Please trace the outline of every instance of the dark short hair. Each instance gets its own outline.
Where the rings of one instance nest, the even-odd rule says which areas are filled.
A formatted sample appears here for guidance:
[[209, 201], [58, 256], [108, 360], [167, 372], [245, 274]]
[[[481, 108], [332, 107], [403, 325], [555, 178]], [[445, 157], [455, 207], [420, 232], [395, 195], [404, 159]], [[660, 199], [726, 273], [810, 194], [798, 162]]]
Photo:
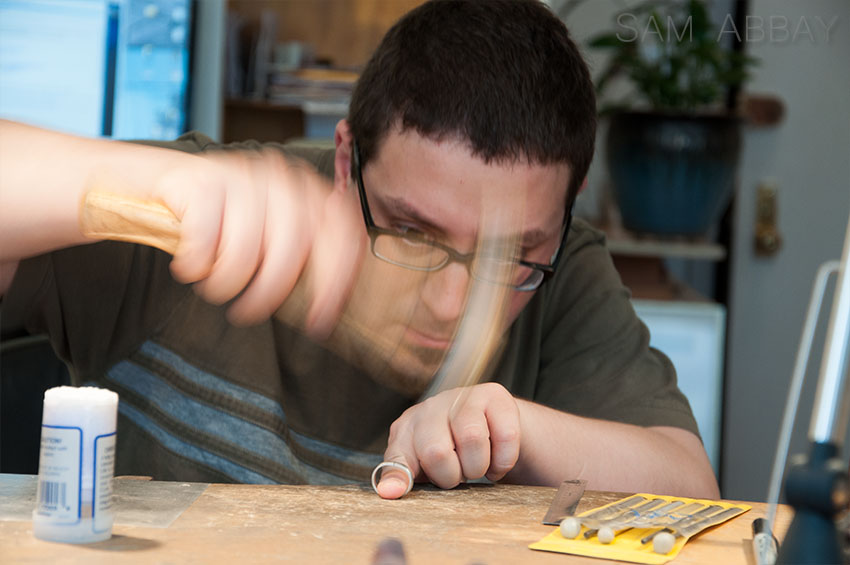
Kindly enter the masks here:
[[596, 122], [596, 104], [593, 84], [588, 69], [564, 24], [543, 4], [535, 0], [432, 0], [409, 12], [389, 30], [364, 69], [352, 95], [349, 114], [350, 127], [359, 147], [362, 166], [374, 156], [391, 127], [399, 124], [403, 132], [412, 129], [424, 137], [435, 139], [455, 137], [468, 140], [475, 155], [488, 163], [524, 160], [543, 165], [565, 162], [571, 167], [570, 203], [575, 196], [593, 157]]

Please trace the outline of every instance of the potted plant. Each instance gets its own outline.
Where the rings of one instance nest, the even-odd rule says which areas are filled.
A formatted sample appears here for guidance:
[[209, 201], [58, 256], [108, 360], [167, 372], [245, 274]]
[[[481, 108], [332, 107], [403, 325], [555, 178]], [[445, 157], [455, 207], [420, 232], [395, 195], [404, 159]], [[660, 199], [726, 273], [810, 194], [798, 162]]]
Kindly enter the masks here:
[[731, 198], [740, 147], [740, 120], [726, 102], [731, 88], [733, 92], [748, 78], [748, 70], [755, 60], [722, 44], [725, 36], [711, 20], [703, 0], [646, 0], [616, 15], [617, 29], [597, 35], [590, 40], [589, 47], [610, 51], [611, 58], [596, 82], [600, 101], [615, 77], [626, 77], [635, 90], [625, 101], [602, 105], [601, 114], [610, 118], [606, 142], [607, 164], [614, 194], [625, 227], [637, 232], [671, 235], [703, 235], [716, 223]]

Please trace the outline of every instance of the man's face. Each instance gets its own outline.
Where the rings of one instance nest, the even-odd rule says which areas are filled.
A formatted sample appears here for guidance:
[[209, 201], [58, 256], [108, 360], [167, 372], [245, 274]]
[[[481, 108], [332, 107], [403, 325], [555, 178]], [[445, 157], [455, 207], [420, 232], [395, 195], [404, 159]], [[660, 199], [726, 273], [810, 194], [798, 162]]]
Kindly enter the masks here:
[[[465, 143], [454, 140], [436, 142], [411, 131], [401, 132], [393, 130], [383, 141], [377, 154], [362, 170], [363, 184], [375, 224], [380, 228], [421, 233], [462, 253], [469, 253], [475, 249], [482, 211], [493, 205], [504, 206], [519, 213], [512, 230], [519, 233], [519, 259], [548, 265], [559, 244], [566, 206], [566, 191], [570, 179], [568, 165], [530, 165], [526, 163], [486, 163], [473, 155]], [[396, 358], [398, 362], [409, 365], [415, 358], [428, 376], [419, 376], [402, 388], [411, 393], [421, 393], [446, 353], [463, 312], [471, 275], [464, 264], [450, 263], [443, 269], [423, 275], [401, 273], [402, 267], [387, 265], [378, 268], [391, 270], [398, 276], [418, 276], [421, 283], [392, 299], [395, 307], [406, 314], [386, 323], [405, 324], [400, 336], [401, 343]], [[508, 305], [507, 322], [512, 323], [535, 292], [512, 291]], [[351, 184], [352, 199], [357, 199], [357, 189]]]

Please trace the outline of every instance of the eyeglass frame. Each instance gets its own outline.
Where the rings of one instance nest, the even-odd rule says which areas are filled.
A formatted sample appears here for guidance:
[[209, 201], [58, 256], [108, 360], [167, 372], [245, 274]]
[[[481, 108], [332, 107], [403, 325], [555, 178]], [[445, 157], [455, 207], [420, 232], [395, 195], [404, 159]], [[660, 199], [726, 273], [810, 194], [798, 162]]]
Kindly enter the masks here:
[[[389, 229], [379, 227], [375, 223], [369, 207], [362, 174], [359, 149], [355, 138], [352, 142], [353, 171], [354, 179], [357, 186], [362, 212], [370, 241], [371, 253], [380, 259], [403, 268], [428, 272], [436, 272], [455, 262], [463, 264], [472, 275], [470, 266], [475, 256], [476, 252], [462, 253], [442, 243], [422, 237], [414, 237]], [[381, 256], [375, 250], [375, 241], [379, 235], [387, 235], [398, 238], [421, 239], [423, 243], [434, 247], [447, 253], [448, 258], [443, 264], [433, 268], [411, 266], [398, 263]], [[542, 272], [543, 277], [537, 285], [531, 288], [525, 288], [515, 285], [508, 285], [518, 291], [529, 292], [539, 289], [546, 281], [553, 277], [560, 261], [572, 220], [574, 199], [569, 204], [565, 214], [560, 242], [558, 247], [553, 254], [548, 265], [515, 258], [517, 264]]]

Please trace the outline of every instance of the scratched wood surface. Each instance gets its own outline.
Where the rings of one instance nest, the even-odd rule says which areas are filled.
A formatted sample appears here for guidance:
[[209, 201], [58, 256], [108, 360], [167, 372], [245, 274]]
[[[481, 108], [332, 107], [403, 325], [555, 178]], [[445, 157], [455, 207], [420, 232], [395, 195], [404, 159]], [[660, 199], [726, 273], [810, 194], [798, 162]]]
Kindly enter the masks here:
[[[271, 562], [325, 564], [336, 563], [370, 564], [377, 544], [386, 537], [396, 537], [403, 543], [409, 565], [432, 564], [600, 564], [606, 561], [530, 550], [526, 547], [554, 529], [540, 523], [556, 491], [552, 488], [497, 485], [471, 485], [448, 491], [419, 486], [401, 501], [382, 501], [366, 486], [329, 487], [235, 485], [211, 485], [168, 529], [115, 525], [110, 541], [81, 546], [45, 542], [34, 538], [30, 521], [0, 521], [0, 563], [84, 563], [93, 565], [103, 563], [262, 563]], [[754, 564], [750, 547], [752, 519], [765, 515], [765, 505], [756, 503], [750, 511], [689, 541], [676, 560], [675, 564]], [[623, 494], [586, 492], [579, 506], [579, 512], [619, 499]], [[778, 514], [777, 533], [781, 540], [790, 519], [790, 511], [783, 507]]]

